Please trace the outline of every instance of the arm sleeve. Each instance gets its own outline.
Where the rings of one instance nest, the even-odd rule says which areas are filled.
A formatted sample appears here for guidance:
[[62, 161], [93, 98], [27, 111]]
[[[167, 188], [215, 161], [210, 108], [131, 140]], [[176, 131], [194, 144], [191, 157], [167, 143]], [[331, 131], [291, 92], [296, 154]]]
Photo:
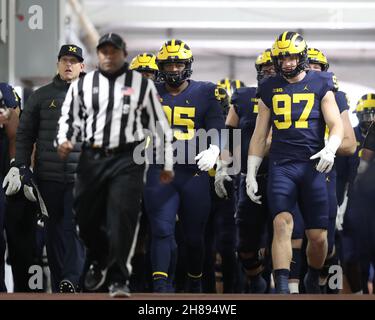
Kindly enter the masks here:
[[59, 118], [58, 125], [56, 141], [58, 146], [67, 141], [71, 141], [74, 145], [81, 130], [81, 120], [79, 115], [79, 111], [81, 107], [81, 101], [79, 96], [78, 87], [78, 81], [83, 81], [83, 79], [80, 79], [73, 82], [70, 86], [62, 106], [60, 120]]
[[149, 128], [153, 134], [156, 145], [157, 157], [161, 157], [164, 156], [164, 169], [169, 171], [173, 170], [173, 153], [172, 144], [173, 134], [172, 130], [169, 125], [158, 96], [157, 91], [154, 84], [151, 80], [148, 80], [148, 89], [146, 92], [145, 106], [149, 117]]

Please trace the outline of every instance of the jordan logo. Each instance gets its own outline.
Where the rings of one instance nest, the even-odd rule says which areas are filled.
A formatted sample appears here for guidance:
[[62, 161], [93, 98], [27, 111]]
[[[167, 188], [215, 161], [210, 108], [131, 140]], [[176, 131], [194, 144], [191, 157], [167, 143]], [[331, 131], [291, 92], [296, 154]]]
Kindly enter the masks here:
[[49, 106], [49, 108], [56, 108], [57, 106], [56, 107], [55, 103], [54, 99], [53, 99]]

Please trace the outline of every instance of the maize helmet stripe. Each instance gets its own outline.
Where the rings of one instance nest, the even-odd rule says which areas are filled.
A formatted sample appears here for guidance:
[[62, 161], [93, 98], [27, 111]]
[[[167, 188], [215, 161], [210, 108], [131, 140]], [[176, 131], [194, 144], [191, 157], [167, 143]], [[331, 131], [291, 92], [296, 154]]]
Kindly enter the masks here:
[[371, 93], [369, 93], [367, 94], [362, 96], [357, 103], [356, 110], [357, 113], [360, 112], [367, 110], [374, 109], [375, 112], [375, 94]]
[[320, 64], [322, 68], [322, 71], [327, 71], [329, 68], [329, 64], [327, 59], [323, 52], [318, 49], [314, 48], [308, 48], [307, 52], [309, 64]]
[[359, 126], [362, 133], [364, 135], [366, 134], [370, 125], [375, 119], [375, 94], [373, 93], [369, 93], [362, 96], [357, 103], [356, 109], [355, 112], [358, 118], [359, 122]]
[[130, 64], [129, 69], [139, 71], [143, 71], [156, 72], [158, 71], [158, 67], [156, 63], [156, 56], [152, 54], [148, 53], [142, 53], [133, 58]]
[[[176, 39], [171, 39], [163, 44], [158, 53], [156, 58], [156, 62], [159, 68], [159, 74], [160, 80], [165, 82], [172, 86], [177, 87], [183, 83], [187, 79], [191, 76], [192, 72], [191, 68], [193, 60], [193, 56], [192, 52], [189, 47], [186, 43], [180, 40]], [[176, 63], [176, 62], [185, 64], [184, 70], [177, 72], [164, 70], [164, 64], [169, 63]]]
[[[307, 66], [308, 62], [307, 53], [307, 45], [305, 41], [301, 35], [295, 32], [285, 31], [276, 39], [272, 47], [271, 52], [273, 61], [275, 66], [275, 70], [280, 73], [286, 78], [290, 78], [294, 77], [305, 70]], [[290, 56], [295, 54], [299, 59], [297, 66], [293, 71], [283, 71], [281, 67], [281, 63], [280, 58]]]

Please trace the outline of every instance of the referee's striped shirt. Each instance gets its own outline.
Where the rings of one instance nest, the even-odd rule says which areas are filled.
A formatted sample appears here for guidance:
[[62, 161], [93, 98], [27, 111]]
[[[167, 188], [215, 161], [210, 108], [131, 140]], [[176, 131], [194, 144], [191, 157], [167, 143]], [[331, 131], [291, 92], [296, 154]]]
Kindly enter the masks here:
[[[135, 71], [126, 68], [123, 73], [114, 78], [107, 78], [98, 70], [92, 71], [71, 84], [62, 107], [62, 113], [58, 125], [57, 142], [59, 146], [66, 141], [76, 142], [78, 137], [87, 145], [106, 148], [116, 148], [125, 144], [144, 141], [145, 137], [143, 130], [145, 126], [150, 130], [155, 138], [156, 147], [160, 146], [163, 138], [164, 142], [165, 170], [172, 170], [173, 154], [171, 145], [173, 134], [159, 100], [153, 81], [143, 78], [141, 74]], [[156, 130], [157, 123], [162, 130]]]

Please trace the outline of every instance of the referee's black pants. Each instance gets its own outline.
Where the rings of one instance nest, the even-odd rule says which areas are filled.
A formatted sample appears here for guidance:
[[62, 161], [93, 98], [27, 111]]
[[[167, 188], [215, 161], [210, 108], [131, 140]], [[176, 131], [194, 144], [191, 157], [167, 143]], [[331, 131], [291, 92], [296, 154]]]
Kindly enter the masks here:
[[86, 246], [88, 263], [96, 261], [103, 269], [108, 267], [107, 282], [124, 282], [129, 279], [131, 271], [131, 259], [134, 252], [137, 233], [143, 183], [144, 165], [136, 165], [133, 160], [133, 150], [130, 146], [129, 149], [117, 154], [104, 154], [99, 150], [85, 148], [82, 152], [78, 166], [75, 190], [74, 206], [80, 235]]

